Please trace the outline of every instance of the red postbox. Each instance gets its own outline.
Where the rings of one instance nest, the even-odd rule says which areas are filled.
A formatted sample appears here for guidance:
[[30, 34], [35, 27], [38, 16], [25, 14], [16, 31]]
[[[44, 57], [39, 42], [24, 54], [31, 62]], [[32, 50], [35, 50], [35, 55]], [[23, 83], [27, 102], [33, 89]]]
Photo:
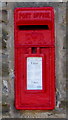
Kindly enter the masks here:
[[54, 30], [54, 11], [52, 7], [37, 7], [33, 8], [16, 8], [14, 14], [14, 33], [15, 39], [14, 43], [15, 49], [15, 87], [15, 103], [16, 109], [31, 110], [38, 109], [36, 110], [45, 109], [54, 109], [55, 105], [55, 49]]

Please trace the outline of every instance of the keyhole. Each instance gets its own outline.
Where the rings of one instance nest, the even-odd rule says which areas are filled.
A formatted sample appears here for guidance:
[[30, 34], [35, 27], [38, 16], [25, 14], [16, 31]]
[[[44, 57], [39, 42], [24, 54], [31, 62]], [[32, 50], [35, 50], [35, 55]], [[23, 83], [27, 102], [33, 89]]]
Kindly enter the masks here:
[[37, 53], [37, 48], [36, 47], [32, 47], [32, 52], [33, 54]]

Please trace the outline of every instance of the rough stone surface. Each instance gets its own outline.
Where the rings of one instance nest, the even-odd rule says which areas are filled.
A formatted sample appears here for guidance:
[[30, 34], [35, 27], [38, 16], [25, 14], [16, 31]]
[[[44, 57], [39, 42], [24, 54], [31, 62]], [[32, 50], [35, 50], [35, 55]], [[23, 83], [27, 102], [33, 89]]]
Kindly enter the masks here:
[[[68, 0], [31, 0], [33, 1], [29, 0], [23, 0], [23, 2], [67, 2]], [[3, 2], [22, 2], [22, 0], [0, 0]], [[5, 6], [5, 5], [4, 4], [4, 6]]]
[[[3, 61], [3, 82], [2, 91], [3, 97], [2, 101], [3, 109], [3, 118], [11, 117], [16, 118], [66, 118], [66, 83], [66, 48], [66, 13], [66, 3], [58, 3], [40, 2], [36, 1], [38, 2], [32, 2], [27, 3], [24, 2], [20, 3], [16, 2], [12, 2], [4, 3], [3, 12], [2, 11], [3, 16], [1, 21], [3, 25], [2, 28], [3, 33], [2, 42], [2, 46], [3, 52], [2, 50], [3, 57], [2, 55]], [[19, 7], [47, 7], [45, 6], [50, 6], [54, 7], [55, 11], [55, 44], [56, 48], [55, 53], [56, 57], [55, 55], [56, 75], [56, 105], [55, 109], [51, 111], [41, 110], [16, 110], [14, 106], [14, 18], [13, 12], [14, 14], [14, 8]]]

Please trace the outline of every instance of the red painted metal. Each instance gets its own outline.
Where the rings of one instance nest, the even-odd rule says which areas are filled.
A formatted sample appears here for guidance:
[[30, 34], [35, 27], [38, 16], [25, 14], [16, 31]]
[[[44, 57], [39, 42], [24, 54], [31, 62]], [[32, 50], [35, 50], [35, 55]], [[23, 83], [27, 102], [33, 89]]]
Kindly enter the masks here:
[[[55, 105], [55, 48], [54, 31], [54, 9], [51, 7], [36, 7], [34, 8], [16, 8], [14, 14], [14, 34], [15, 38], [14, 42], [15, 50], [15, 87], [15, 105], [16, 109], [31, 110], [35, 110], [33, 109], [39, 110], [44, 109], [42, 110], [50, 109], [54, 109]], [[29, 57], [42, 57], [42, 90], [28, 90], [27, 87], [27, 58]]]

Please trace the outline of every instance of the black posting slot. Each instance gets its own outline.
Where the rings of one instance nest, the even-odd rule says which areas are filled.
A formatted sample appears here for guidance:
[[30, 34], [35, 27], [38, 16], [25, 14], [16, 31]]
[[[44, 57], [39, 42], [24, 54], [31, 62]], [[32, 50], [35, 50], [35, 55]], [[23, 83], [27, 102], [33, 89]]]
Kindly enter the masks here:
[[49, 30], [49, 26], [47, 25], [19, 25], [18, 28], [20, 30]]

